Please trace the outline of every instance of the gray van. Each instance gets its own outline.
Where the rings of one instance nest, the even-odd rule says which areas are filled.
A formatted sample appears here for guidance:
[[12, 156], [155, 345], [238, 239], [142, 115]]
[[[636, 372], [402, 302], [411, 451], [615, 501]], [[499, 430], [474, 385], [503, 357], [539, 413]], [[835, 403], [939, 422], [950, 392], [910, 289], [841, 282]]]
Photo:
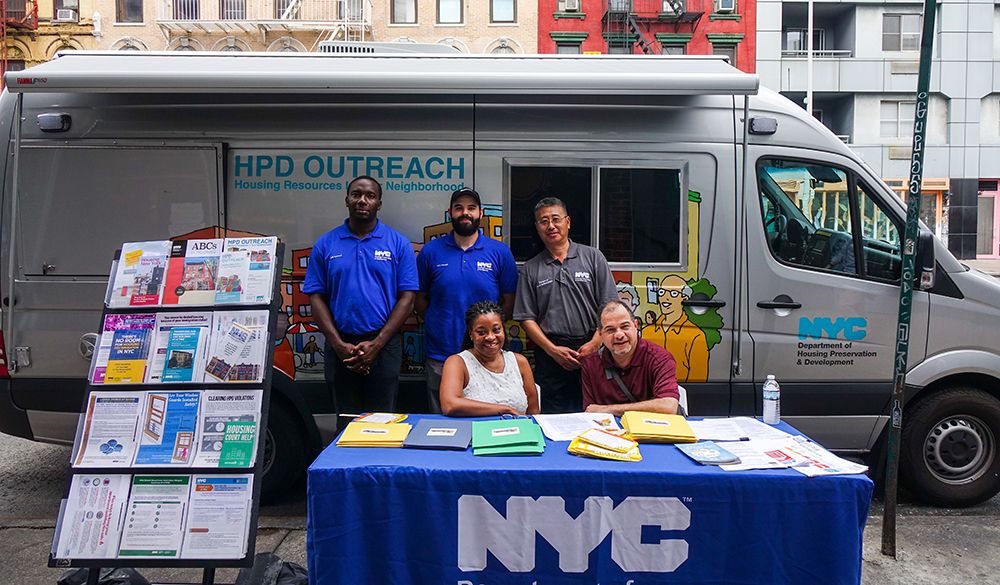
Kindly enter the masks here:
[[[420, 246], [450, 230], [446, 209], [450, 191], [473, 185], [485, 198], [484, 234], [506, 242], [521, 262], [539, 251], [531, 209], [541, 197], [557, 196], [568, 203], [573, 240], [600, 247], [612, 265], [620, 297], [633, 306], [643, 336], [673, 352], [694, 416], [761, 415], [761, 384], [769, 373], [781, 383], [783, 419], [829, 448], [882, 462], [891, 393], [904, 205], [850, 149], [800, 108], [716, 57], [395, 55], [96, 53], [79, 51], [7, 77], [0, 118], [8, 142], [0, 213], [2, 326], [6, 371], [0, 380], [0, 431], [40, 441], [69, 442], [73, 437], [112, 255], [122, 242], [248, 234], [278, 235], [286, 245], [283, 334], [277, 340], [264, 495], [278, 493], [335, 434], [336, 416], [322, 380], [322, 335], [312, 322], [307, 296], [299, 290], [314, 240], [345, 220], [344, 187], [354, 175], [371, 174], [384, 184], [382, 219]], [[914, 294], [901, 471], [903, 484], [934, 505], [961, 506], [982, 502], [1000, 491], [1000, 348], [1000, 285], [961, 264], [922, 227], [920, 289]], [[413, 318], [404, 326], [403, 409], [423, 411], [423, 325]], [[530, 356], [534, 349], [517, 322], [509, 322], [511, 345]]]

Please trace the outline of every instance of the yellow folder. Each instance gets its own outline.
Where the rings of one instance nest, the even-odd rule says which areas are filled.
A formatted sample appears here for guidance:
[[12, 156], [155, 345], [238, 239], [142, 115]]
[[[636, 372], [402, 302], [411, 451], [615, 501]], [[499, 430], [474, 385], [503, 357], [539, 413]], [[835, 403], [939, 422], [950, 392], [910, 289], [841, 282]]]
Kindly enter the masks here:
[[337, 447], [401, 447], [411, 428], [411, 424], [394, 424], [351, 422], [347, 426], [337, 441]]
[[679, 443], [692, 443], [698, 440], [683, 416], [635, 411], [627, 411], [621, 418], [623, 427], [628, 430], [634, 440], [641, 442]]

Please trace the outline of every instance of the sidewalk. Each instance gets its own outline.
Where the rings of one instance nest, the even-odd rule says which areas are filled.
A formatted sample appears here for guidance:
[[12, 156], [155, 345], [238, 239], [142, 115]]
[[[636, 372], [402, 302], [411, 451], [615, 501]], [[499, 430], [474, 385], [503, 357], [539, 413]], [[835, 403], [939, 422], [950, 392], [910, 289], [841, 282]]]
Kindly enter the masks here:
[[1000, 278], [1000, 260], [988, 259], [983, 260], [961, 260], [961, 262], [975, 269], [992, 276]]
[[[881, 555], [881, 508], [876, 505], [872, 509], [864, 536], [862, 575], [862, 585], [940, 585], [944, 583], [987, 583], [1000, 572], [1000, 552], [995, 545], [1000, 539], [1000, 526], [995, 515], [900, 515], [897, 519], [897, 559]], [[2, 564], [3, 573], [0, 582], [11, 583], [54, 584], [62, 570], [46, 568], [46, 561], [55, 523], [50, 520], [8, 520], [0, 524], [0, 550], [7, 552]], [[257, 552], [274, 552], [283, 560], [307, 566], [305, 518], [262, 518], [257, 539]], [[153, 583], [201, 583], [201, 571], [193, 569], [141, 569], [141, 573]], [[237, 573], [236, 569], [220, 569], [216, 575], [216, 583], [233, 584]]]

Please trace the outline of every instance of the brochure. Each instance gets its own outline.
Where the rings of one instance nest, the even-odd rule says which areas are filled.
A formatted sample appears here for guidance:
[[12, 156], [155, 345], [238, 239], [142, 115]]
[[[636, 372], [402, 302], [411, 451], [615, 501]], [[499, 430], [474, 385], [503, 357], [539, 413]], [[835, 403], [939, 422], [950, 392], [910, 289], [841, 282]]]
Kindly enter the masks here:
[[740, 458], [723, 448], [712, 441], [701, 441], [696, 443], [678, 444], [676, 447], [693, 460], [698, 463], [705, 465], [714, 465], [735, 464], [740, 463]]
[[575, 455], [594, 458], [623, 461], [641, 461], [642, 459], [637, 443], [633, 443], [633, 447], [626, 452], [621, 452], [601, 447], [583, 440], [582, 435], [573, 440], [568, 447], [568, 452]]
[[[278, 237], [229, 238], [225, 240], [225, 253], [232, 254], [243, 252], [245, 266], [234, 273], [242, 277], [239, 298], [235, 301], [222, 301], [217, 298], [216, 302], [239, 302], [245, 304], [266, 304], [270, 302], [273, 293], [274, 259]], [[220, 272], [220, 279], [226, 273]]]
[[154, 345], [150, 352], [146, 383], [171, 382], [200, 382], [204, 379], [202, 372], [212, 330], [213, 312], [198, 312], [196, 313], [157, 313], [154, 331]]
[[89, 474], [73, 476], [68, 497], [63, 508], [57, 533], [54, 558], [75, 559], [113, 558], [117, 555], [119, 539], [121, 535], [123, 509], [129, 493], [130, 475], [110, 475]]
[[533, 417], [549, 440], [556, 441], [571, 441], [585, 431], [592, 428], [597, 428], [609, 431], [617, 431], [621, 430], [613, 415], [600, 413], [572, 413], [564, 414], [533, 415]]
[[165, 273], [171, 242], [167, 241], [151, 241], [123, 244], [120, 256], [114, 267], [113, 278], [109, 279], [109, 290], [106, 296], [108, 307], [117, 308], [135, 306], [154, 306], [160, 304], [162, 295]]
[[213, 332], [204, 370], [206, 375], [204, 381], [241, 382], [262, 382], [264, 375], [268, 319], [268, 310], [248, 311], [216, 312], [213, 323]]
[[192, 475], [193, 484], [187, 515], [185, 532], [180, 557], [188, 559], [239, 559], [246, 555], [250, 525], [249, 521], [252, 502], [253, 474], [239, 475]]
[[[260, 418], [263, 390], [205, 390], [202, 394], [202, 406], [198, 424], [198, 449], [194, 459], [194, 467], [220, 467], [220, 456], [228, 444], [229, 450], [228, 461], [241, 460], [233, 451], [237, 450], [237, 444], [246, 450], [248, 458], [240, 465], [225, 465], [234, 466], [250, 467], [254, 465], [257, 451], [257, 428]], [[235, 423], [249, 424], [251, 436], [248, 444], [241, 440], [247, 428]], [[226, 430], [229, 425], [236, 425], [232, 430]]]
[[82, 416], [74, 445], [77, 449], [72, 461], [72, 467], [129, 467], [136, 453], [138, 420], [145, 401], [146, 392], [107, 392], [93, 391], [88, 398], [86, 409]]
[[212, 305], [215, 299], [220, 257], [224, 243], [224, 239], [206, 239], [204, 240], [184, 240], [172, 242], [162, 302], [163, 306], [174, 305]]
[[218, 276], [216, 282], [216, 290], [214, 300], [215, 304], [237, 303], [241, 302], [248, 278], [249, 264], [249, 253], [238, 248], [230, 250], [228, 246], [220, 256]]
[[187, 466], [192, 463], [200, 402], [201, 392], [151, 392], [147, 394], [144, 408], [140, 420], [141, 429], [139, 445], [133, 466]]
[[91, 384], [114, 383], [143, 383], [146, 361], [149, 354], [156, 314], [134, 314], [106, 315], [93, 364]]
[[125, 513], [124, 527], [118, 552], [118, 557], [139, 558], [179, 558], [184, 534], [184, 524], [188, 505], [191, 476], [149, 476], [137, 475], [132, 478], [132, 487]]

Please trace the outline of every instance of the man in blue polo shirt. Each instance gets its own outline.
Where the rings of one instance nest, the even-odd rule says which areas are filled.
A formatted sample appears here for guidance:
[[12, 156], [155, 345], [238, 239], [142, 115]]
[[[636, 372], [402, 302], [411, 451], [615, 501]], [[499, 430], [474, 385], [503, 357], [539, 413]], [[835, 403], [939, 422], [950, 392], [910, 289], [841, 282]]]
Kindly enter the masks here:
[[346, 200], [349, 216], [343, 225], [321, 236], [312, 249], [302, 292], [309, 294], [313, 319], [326, 338], [325, 375], [338, 413], [389, 412], [394, 411], [402, 353], [398, 331], [412, 310], [418, 284], [413, 246], [404, 236], [378, 220], [377, 214], [381, 207], [382, 186], [372, 177], [360, 176], [349, 183]]
[[439, 390], [444, 360], [460, 352], [465, 332], [465, 312], [474, 303], [488, 300], [498, 302], [509, 320], [512, 312], [518, 277], [516, 265], [511, 252], [507, 246], [480, 233], [479, 226], [483, 213], [480, 196], [474, 189], [462, 188], [452, 193], [449, 211], [453, 227], [451, 232], [424, 245], [417, 259], [420, 287], [416, 300], [417, 313], [425, 320], [425, 347], [428, 399], [431, 412], [440, 414]]

